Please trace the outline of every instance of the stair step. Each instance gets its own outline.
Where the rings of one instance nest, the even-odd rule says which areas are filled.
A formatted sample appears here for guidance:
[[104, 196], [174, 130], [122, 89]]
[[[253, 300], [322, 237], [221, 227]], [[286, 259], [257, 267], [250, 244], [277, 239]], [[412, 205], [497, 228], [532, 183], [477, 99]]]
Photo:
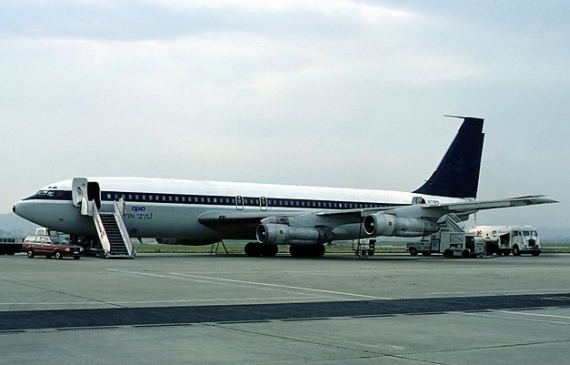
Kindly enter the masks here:
[[120, 230], [114, 213], [100, 213], [99, 215], [108, 240], [110, 245], [110, 249], [108, 253], [111, 256], [125, 256], [129, 255], [129, 252]]

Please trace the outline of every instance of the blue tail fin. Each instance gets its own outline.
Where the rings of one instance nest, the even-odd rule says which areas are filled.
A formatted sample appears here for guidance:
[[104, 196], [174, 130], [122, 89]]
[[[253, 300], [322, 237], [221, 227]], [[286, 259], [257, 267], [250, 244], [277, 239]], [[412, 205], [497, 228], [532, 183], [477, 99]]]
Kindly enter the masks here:
[[463, 198], [476, 198], [477, 194], [480, 170], [484, 136], [482, 132], [484, 119], [467, 117], [463, 117], [464, 121], [451, 145], [437, 168], [432, 175], [421, 187], [413, 192], [416, 193], [430, 195]]

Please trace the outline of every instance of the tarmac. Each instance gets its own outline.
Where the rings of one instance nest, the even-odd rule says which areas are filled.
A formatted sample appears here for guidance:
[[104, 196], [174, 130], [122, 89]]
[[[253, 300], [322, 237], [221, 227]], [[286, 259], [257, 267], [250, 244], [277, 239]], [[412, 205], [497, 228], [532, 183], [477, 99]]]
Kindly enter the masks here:
[[12, 256], [0, 256], [0, 364], [166, 364], [170, 365], [189, 364], [344, 364], [458, 364], [568, 364], [570, 357], [570, 255], [557, 254], [515, 257], [496, 257], [472, 259], [449, 259], [438, 256], [414, 258], [399, 254], [380, 254], [361, 261], [348, 254], [327, 255], [321, 259], [296, 259], [283, 254], [273, 258], [251, 258], [243, 255], [167, 254], [143, 254], [134, 259], [105, 259], [85, 257], [80, 260], [28, 259], [23, 253]]

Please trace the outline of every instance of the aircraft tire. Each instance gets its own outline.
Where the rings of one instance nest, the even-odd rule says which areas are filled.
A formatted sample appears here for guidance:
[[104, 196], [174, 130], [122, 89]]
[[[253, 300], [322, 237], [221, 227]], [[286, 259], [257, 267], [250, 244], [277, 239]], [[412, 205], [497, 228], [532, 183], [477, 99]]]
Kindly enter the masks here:
[[277, 255], [278, 251], [278, 246], [273, 244], [268, 244], [264, 245], [260, 245], [262, 250], [260, 251], [262, 251], [261, 255], [265, 257], [274, 257]]
[[244, 250], [245, 254], [250, 257], [257, 257], [261, 256], [262, 252], [261, 246], [259, 243], [255, 242], [250, 242], [245, 245]]
[[294, 245], [290, 245], [289, 250], [289, 252], [291, 256], [296, 258], [305, 256], [303, 248], [300, 246]]
[[321, 244], [322, 245], [313, 246], [315, 247], [311, 250], [313, 255], [312, 256], [320, 258], [321, 257], [323, 257], [326, 251], [325, 246]]

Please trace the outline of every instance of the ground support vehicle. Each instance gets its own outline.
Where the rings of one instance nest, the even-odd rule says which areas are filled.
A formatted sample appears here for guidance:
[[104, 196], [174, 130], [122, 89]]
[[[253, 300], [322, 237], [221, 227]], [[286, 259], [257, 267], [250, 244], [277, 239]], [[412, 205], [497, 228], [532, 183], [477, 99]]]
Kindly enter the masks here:
[[430, 255], [433, 253], [441, 253], [446, 257], [481, 257], [486, 254], [485, 245], [483, 238], [472, 233], [466, 232], [451, 232], [445, 231], [422, 238], [421, 242], [407, 243], [406, 250], [413, 256], [417, 256], [418, 252], [424, 255]]
[[80, 245], [71, 244], [65, 237], [57, 235], [53, 236], [47, 235], [29, 235], [24, 240], [22, 244], [22, 251], [27, 253], [28, 258], [33, 258], [37, 255], [42, 255], [48, 258], [53, 257], [57, 259], [61, 259], [64, 257], [72, 257], [77, 260], [80, 259], [84, 249]]
[[540, 240], [537, 229], [529, 225], [522, 225], [518, 226], [478, 226], [471, 229], [470, 232], [481, 236], [485, 241], [488, 254], [507, 255], [512, 253], [515, 257], [524, 254], [530, 254], [534, 256], [539, 256], [541, 252]]
[[22, 244], [22, 238], [8, 237], [0, 237], [0, 255], [13, 255], [17, 253], [21, 252]]
[[375, 253], [376, 243], [376, 239], [359, 239], [361, 240], [357, 240], [353, 241], [352, 246], [355, 255], [362, 257], [367, 256], [373, 256]]

